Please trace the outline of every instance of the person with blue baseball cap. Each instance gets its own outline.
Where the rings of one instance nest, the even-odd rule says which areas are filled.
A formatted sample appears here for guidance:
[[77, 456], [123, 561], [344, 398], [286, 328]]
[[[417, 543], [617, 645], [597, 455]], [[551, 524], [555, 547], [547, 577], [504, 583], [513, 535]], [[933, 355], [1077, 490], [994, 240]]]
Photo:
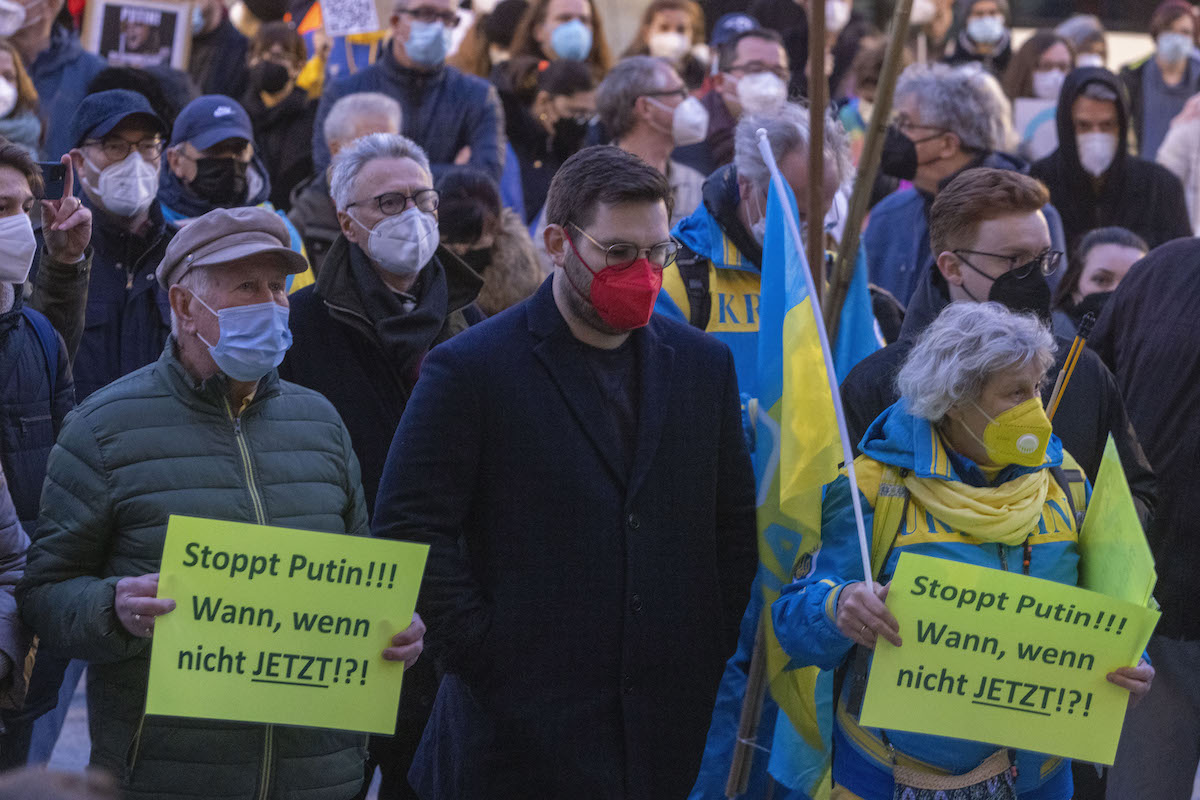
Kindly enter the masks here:
[[[284, 213], [277, 210], [269, 200], [271, 185], [267, 170], [255, 147], [253, 125], [245, 109], [236, 100], [224, 95], [203, 95], [185, 106], [175, 120], [167, 150], [167, 169], [162, 172], [159, 188], [165, 219], [176, 228], [184, 227], [194, 219], [218, 208], [261, 207], [278, 214], [288, 231], [293, 250], [305, 255], [301, 237]], [[289, 279], [288, 291], [294, 291], [314, 282], [311, 269]]]

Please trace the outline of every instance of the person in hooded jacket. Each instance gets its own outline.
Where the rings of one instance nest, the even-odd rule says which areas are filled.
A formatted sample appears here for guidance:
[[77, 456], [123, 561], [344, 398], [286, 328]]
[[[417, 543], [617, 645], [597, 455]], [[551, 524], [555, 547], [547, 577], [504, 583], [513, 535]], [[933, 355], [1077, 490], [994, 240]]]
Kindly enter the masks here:
[[[887, 132], [880, 165], [881, 172], [901, 180], [911, 180], [914, 185], [887, 196], [874, 206], [863, 238], [872, 283], [889, 292], [903, 305], [907, 305], [932, 268], [935, 259], [929, 244], [929, 210], [938, 192], [963, 170], [978, 167], [1005, 169], [1022, 173], [1029, 171], [1026, 162], [1003, 151], [1014, 141], [1007, 102], [997, 81], [986, 73], [969, 68], [915, 64], [905, 69], [896, 86], [893, 121]], [[1056, 250], [1066, 249], [1058, 212], [1048, 205], [1043, 211]]]
[[249, 83], [242, 97], [242, 104], [254, 125], [254, 142], [266, 167], [271, 186], [270, 201], [275, 208], [285, 212], [289, 210], [292, 190], [312, 173], [311, 139], [317, 105], [304, 90], [296, 87], [296, 80], [307, 58], [303, 38], [285, 22], [268, 22], [261, 27], [252, 42], [249, 57]]
[[[842, 381], [841, 391], [850, 441], [857, 444], [875, 419], [898, 399], [894, 378], [921, 331], [933, 321], [944, 307], [953, 301], [996, 301], [1016, 311], [1032, 311], [1049, 322], [1051, 291], [1044, 272], [1062, 260], [1062, 253], [1053, 246], [1044, 213], [1047, 190], [1038, 181], [1010, 170], [980, 168], [963, 171], [940, 192], [931, 207], [931, 245], [937, 257], [907, 309], [900, 340], [863, 359]], [[1152, 516], [1155, 500], [1155, 477], [1130, 425], [1114, 377], [1091, 350], [1084, 349], [1055, 418], [1055, 431], [1092, 481], [1096, 478], [1109, 434], [1114, 438], [1142, 523]], [[1071, 339], [1060, 338], [1043, 396], [1047, 397], [1070, 349]], [[953, 252], [947, 248], [951, 240], [960, 244]]]
[[1057, 110], [1058, 150], [1034, 164], [1029, 172], [1049, 188], [1051, 201], [1060, 213], [1070, 253], [1085, 233], [1096, 228], [1112, 226], [1125, 227], [1143, 238], [1152, 249], [1171, 239], [1193, 235], [1183, 188], [1178, 178], [1164, 167], [1128, 153], [1129, 113], [1123, 85], [1118, 77], [1103, 68], [1087, 67], [1073, 70], [1064, 82]]
[[1004, 74], [1013, 55], [1011, 33], [1007, 25], [1010, 13], [1008, 0], [957, 0], [956, 5], [957, 16], [961, 24], [961, 29], [952, 49], [943, 61], [953, 66], [977, 63], [997, 77]]
[[[255, 206], [266, 208], [280, 217], [289, 233], [292, 249], [306, 256], [300, 236], [284, 212], [276, 209], [270, 201], [271, 183], [265, 164], [255, 148], [253, 126], [244, 108], [230, 97], [219, 95], [205, 95], [188, 104], [179, 114], [172, 129], [170, 145], [166, 151], [168, 168], [161, 172], [158, 196], [166, 222], [178, 230], [213, 209]], [[292, 292], [312, 283], [314, 279], [311, 269], [288, 277], [288, 291]]]
[[[426, 155], [420, 147], [403, 136], [380, 133], [359, 138], [340, 151], [333, 161], [330, 185], [342, 231], [325, 258], [317, 283], [296, 293], [290, 300], [293, 344], [279, 371], [282, 378], [323, 393], [345, 421], [361, 468], [366, 507], [373, 510], [389, 447], [428, 350], [483, 318], [472, 305], [484, 281], [452, 253], [439, 246], [438, 201]], [[371, 737], [368, 782], [377, 764], [382, 771], [381, 797], [413, 798], [406, 776], [430, 712], [438, 680], [428, 660], [406, 673], [395, 737]]]

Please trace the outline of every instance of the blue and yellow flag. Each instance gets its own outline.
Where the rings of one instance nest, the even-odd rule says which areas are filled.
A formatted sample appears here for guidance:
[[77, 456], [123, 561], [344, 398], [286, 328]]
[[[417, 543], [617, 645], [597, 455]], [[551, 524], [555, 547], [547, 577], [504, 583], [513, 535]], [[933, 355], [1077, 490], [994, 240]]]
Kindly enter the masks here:
[[[832, 709], [831, 675], [813, 668], [787, 669], [789, 661], [771, 627], [770, 606], [793, 576], [793, 569], [819, 546], [822, 487], [836, 478], [843, 456], [829, 378], [805, 276], [809, 264], [789, 232], [784, 215], [785, 206], [796, 220], [796, 205], [790, 189], [784, 186], [786, 197], [780, 198], [773, 182], [769, 193], [762, 270], [757, 376], [757, 406], [754, 417], [760, 567], [758, 583], [763, 594], [767, 668], [771, 696], [785, 714], [779, 715], [769, 768], [773, 777], [788, 787], [816, 797], [827, 795]], [[861, 255], [842, 314], [834, 364], [845, 370], [879, 347]]]

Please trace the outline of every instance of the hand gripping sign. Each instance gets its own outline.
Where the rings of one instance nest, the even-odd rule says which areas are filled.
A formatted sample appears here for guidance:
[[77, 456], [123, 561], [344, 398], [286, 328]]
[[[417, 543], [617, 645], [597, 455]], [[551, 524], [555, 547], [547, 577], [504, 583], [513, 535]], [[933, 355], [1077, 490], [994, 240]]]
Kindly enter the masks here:
[[175, 599], [176, 609], [155, 621], [146, 712], [152, 714], [321, 727], [389, 734], [394, 730], [404, 665], [381, 658], [393, 635], [410, 625], [428, 550], [426, 545], [176, 516], [170, 517], [159, 578], [159, 596]]

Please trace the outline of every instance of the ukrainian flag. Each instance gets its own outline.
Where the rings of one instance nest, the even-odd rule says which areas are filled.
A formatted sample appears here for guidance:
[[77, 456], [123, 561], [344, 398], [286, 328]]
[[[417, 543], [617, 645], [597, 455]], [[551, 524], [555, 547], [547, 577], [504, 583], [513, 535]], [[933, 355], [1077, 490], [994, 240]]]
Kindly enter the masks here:
[[[819, 544], [822, 487], [836, 478], [843, 456], [833, 399], [814, 312], [805, 277], [808, 266], [805, 256], [797, 247], [784, 217], [785, 206], [797, 220], [796, 202], [786, 184], [781, 198], [772, 182], [768, 200], [761, 286], [757, 402], [754, 418], [760, 567], [758, 583], [762, 592], [768, 680], [772, 697], [784, 713], [777, 721], [769, 769], [772, 777], [790, 788], [814, 797], [827, 796], [832, 712], [832, 675], [813, 668], [787, 669], [789, 661], [771, 627], [770, 605]], [[865, 263], [860, 252], [854, 278], [841, 317], [835, 362], [840, 373], [880, 346], [867, 288]]]

